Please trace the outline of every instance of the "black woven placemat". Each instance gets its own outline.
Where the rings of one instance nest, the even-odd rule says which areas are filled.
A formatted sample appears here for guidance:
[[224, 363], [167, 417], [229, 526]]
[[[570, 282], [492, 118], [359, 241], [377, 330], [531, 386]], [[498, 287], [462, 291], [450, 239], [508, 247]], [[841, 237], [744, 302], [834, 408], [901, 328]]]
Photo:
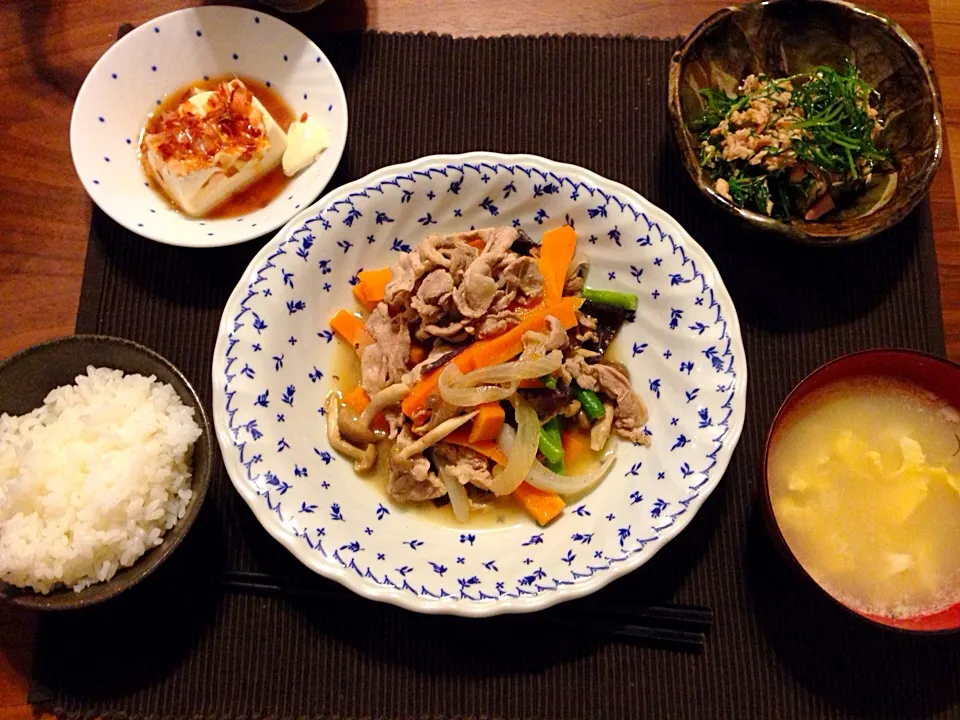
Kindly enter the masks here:
[[[262, 595], [233, 591], [222, 583], [225, 573], [265, 573], [284, 582], [318, 582], [261, 529], [232, 489], [220, 463], [202, 517], [182, 548], [156, 574], [121, 598], [87, 611], [41, 617], [30, 699], [42, 709], [86, 716], [412, 718], [620, 718], [957, 717], [960, 713], [960, 645], [955, 637], [919, 638], [876, 630], [836, 610], [787, 571], [761, 529], [754, 504], [756, 470], [765, 430], [778, 404], [795, 382], [821, 362], [844, 352], [875, 346], [900, 346], [944, 352], [929, 209], [924, 205], [891, 233], [855, 248], [827, 251], [799, 248], [736, 226], [697, 195], [674, 154], [665, 107], [667, 63], [676, 41], [576, 37], [461, 40], [432, 36], [357, 34], [319, 39], [343, 79], [351, 111], [350, 137], [334, 186], [391, 163], [430, 154], [476, 150], [535, 153], [586, 167], [638, 190], [678, 218], [714, 258], [739, 310], [749, 366], [748, 417], [739, 448], [721, 485], [687, 529], [644, 567], [601, 592], [644, 601], [710, 605], [718, 618], [704, 654], [698, 656], [637, 647], [570, 630], [546, 629], [512, 617], [478, 621], [420, 616], [341, 593]], [[145, 241], [94, 212], [77, 330], [130, 337], [159, 350], [183, 370], [209, 404], [211, 356], [222, 306], [261, 241], [217, 250], [186, 250]]]

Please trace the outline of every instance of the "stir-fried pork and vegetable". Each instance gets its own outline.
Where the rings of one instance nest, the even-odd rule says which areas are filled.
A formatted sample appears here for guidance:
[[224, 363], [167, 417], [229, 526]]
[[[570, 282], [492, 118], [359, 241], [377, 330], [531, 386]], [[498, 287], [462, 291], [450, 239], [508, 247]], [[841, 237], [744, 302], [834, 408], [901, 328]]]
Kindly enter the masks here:
[[741, 207], [782, 219], [798, 216], [814, 221], [864, 192], [877, 175], [894, 171], [891, 153], [875, 144], [883, 124], [875, 105], [879, 94], [861, 78], [857, 69], [849, 64], [841, 73], [828, 67], [817, 67], [814, 72], [778, 79], [749, 74], [733, 97], [718, 89], [701, 90], [707, 108], [694, 124], [701, 137], [701, 164], [713, 179], [716, 192]]
[[[387, 492], [397, 503], [449, 502], [459, 522], [492, 498], [511, 495], [542, 525], [561, 514], [565, 496], [580, 493], [599, 482], [614, 461], [608, 446], [613, 435], [646, 445], [647, 408], [630, 383], [627, 369], [606, 356], [615, 333], [638, 304], [635, 295], [584, 287], [589, 262], [576, 252], [577, 236], [570, 226], [545, 232], [539, 245], [518, 228], [496, 227], [448, 235], [432, 235], [390, 268], [359, 272], [353, 295], [370, 313], [365, 319], [342, 309], [331, 319], [332, 328], [355, 350], [360, 364], [360, 385], [326, 396], [327, 437], [334, 448], [352, 459], [358, 473], [374, 468], [379, 453], [387, 453]], [[596, 452], [596, 462], [574, 475], [567, 471], [583, 465], [582, 456]]]

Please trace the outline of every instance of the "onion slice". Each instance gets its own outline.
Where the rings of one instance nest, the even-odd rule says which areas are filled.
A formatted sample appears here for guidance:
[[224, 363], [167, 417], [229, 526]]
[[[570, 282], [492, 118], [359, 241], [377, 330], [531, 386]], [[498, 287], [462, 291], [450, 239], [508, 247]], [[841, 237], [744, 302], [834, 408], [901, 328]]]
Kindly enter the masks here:
[[563, 363], [562, 352], [554, 351], [545, 356], [533, 359], [523, 359], [482, 368], [463, 374], [454, 363], [449, 363], [440, 374], [438, 384], [441, 397], [450, 404], [462, 407], [471, 407], [490, 402], [497, 402], [510, 397], [515, 394], [520, 381], [544, 376], [558, 370]]
[[549, 353], [545, 356], [533, 359], [526, 359], [493, 365], [475, 370], [463, 375], [460, 385], [467, 387], [483, 384], [497, 384], [507, 382], [518, 382], [522, 380], [542, 377], [559, 369], [563, 363], [562, 353], [558, 350]]
[[508, 461], [502, 472], [494, 476], [490, 489], [498, 496], [509, 495], [525, 480], [536, 459], [536, 454], [539, 444], [540, 425], [536, 410], [518, 395], [514, 395], [511, 399], [517, 424], [517, 431], [504, 423], [499, 440], [501, 445], [508, 454]]
[[551, 471], [538, 461], [535, 460], [526, 479], [529, 484], [538, 489], [563, 495], [575, 494], [583, 491], [594, 485], [603, 477], [613, 464], [616, 459], [615, 455], [610, 455], [598, 467], [583, 475], [569, 476], [560, 475]]
[[440, 468], [439, 473], [439, 477], [447, 491], [454, 514], [458, 522], [464, 523], [468, 521], [470, 510], [470, 503], [465, 489], [453, 475], [446, 466]]
[[489, 402], [497, 402], [515, 394], [518, 386], [516, 382], [504, 387], [494, 385], [468, 386], [462, 381], [465, 377], [454, 363], [449, 363], [440, 374], [438, 381], [438, 389], [443, 400], [448, 403], [460, 407], [472, 407]]

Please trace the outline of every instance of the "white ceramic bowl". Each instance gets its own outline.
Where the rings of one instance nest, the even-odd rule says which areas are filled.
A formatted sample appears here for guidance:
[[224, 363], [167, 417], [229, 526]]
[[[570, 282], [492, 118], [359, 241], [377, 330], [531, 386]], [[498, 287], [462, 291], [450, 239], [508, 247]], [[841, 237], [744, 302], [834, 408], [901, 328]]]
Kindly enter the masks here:
[[[744, 423], [747, 367], [736, 311], [712, 261], [674, 219], [630, 189], [581, 168], [536, 157], [473, 153], [459, 156], [435, 156], [383, 169], [334, 191], [292, 220], [253, 260], [225, 306], [213, 360], [213, 416], [225, 466], [235, 486], [265, 528], [307, 566], [365, 596], [423, 612], [480, 616], [535, 610], [592, 592], [641, 565], [685, 527], [722, 477]], [[545, 529], [526, 517], [491, 527], [437, 525], [390, 501], [375, 482], [356, 476], [350, 463], [328, 447], [321, 410], [332, 380], [335, 339], [328, 320], [336, 308], [353, 306], [351, 287], [359, 269], [389, 266], [430, 233], [512, 223], [534, 236], [567, 222], [576, 226], [580, 250], [591, 258], [590, 285], [636, 293], [640, 299], [635, 322], [625, 324], [616, 340], [619, 355], [650, 411], [651, 448], [618, 443], [618, 459], [606, 478]]]
[[[71, 121], [71, 149], [76, 171], [94, 202], [118, 223], [147, 238], [174, 245], [208, 247], [235, 244], [275, 230], [317, 198], [332, 177], [342, 155], [347, 133], [347, 106], [341, 83], [333, 67], [317, 45], [293, 27], [265, 13], [233, 7], [210, 6], [185, 9], [148, 21], [126, 35], [107, 51], [89, 73], [77, 97]], [[327, 126], [331, 144], [314, 164], [294, 178], [282, 193], [262, 209], [238, 217], [205, 220], [192, 218], [175, 210], [147, 184], [138, 160], [138, 138], [147, 116], [167, 94], [201, 78], [233, 73], [269, 83], [296, 113], [306, 112]]]

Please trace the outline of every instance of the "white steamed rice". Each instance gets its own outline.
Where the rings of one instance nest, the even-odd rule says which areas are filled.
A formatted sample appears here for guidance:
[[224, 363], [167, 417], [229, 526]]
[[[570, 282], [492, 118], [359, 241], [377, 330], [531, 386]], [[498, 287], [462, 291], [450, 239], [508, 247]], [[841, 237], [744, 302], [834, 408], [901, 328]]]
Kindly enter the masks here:
[[151, 376], [125, 375], [119, 370], [88, 367], [86, 375], [77, 376], [75, 384], [50, 391], [41, 407], [22, 417], [0, 416], [0, 580], [44, 593], [61, 584], [80, 590], [96, 582], [110, 579], [120, 567], [129, 567], [150, 548], [160, 544], [164, 533], [183, 516], [191, 496], [191, 447], [202, 432], [193, 418], [193, 409], [184, 405], [174, 389]]

